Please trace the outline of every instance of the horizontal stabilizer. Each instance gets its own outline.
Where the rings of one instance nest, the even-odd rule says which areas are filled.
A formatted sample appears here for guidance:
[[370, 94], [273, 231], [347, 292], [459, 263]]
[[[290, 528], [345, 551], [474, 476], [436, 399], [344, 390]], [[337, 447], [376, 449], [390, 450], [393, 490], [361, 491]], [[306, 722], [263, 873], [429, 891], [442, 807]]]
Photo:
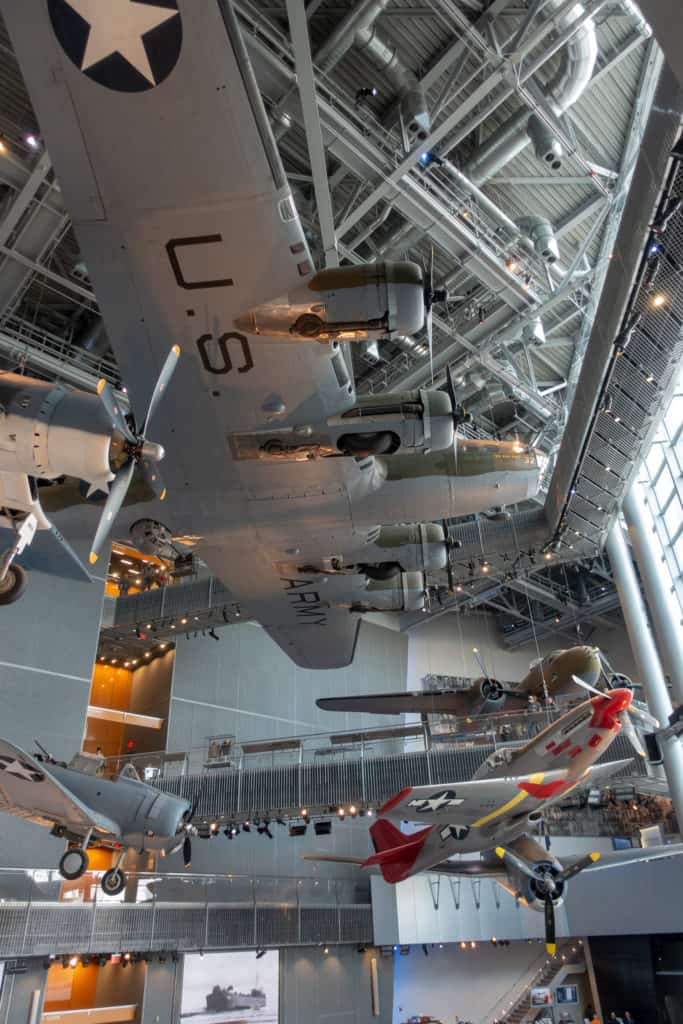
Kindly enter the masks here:
[[427, 838], [432, 830], [431, 825], [411, 835], [405, 835], [388, 821], [381, 819], [371, 827], [370, 832], [376, 852], [364, 862], [363, 867], [379, 866], [385, 881], [395, 883], [408, 877]]

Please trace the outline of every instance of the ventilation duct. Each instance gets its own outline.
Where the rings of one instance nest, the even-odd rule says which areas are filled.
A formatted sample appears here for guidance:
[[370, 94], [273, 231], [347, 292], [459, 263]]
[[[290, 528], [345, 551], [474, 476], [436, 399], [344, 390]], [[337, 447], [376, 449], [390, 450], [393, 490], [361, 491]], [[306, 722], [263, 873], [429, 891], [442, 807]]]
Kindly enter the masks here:
[[[561, 163], [561, 150], [557, 141], [553, 139], [555, 146], [539, 145], [537, 139], [540, 134], [537, 122], [544, 123], [536, 116], [534, 121], [525, 106], [494, 132], [477, 151], [465, 167], [465, 174], [477, 184], [483, 184], [533, 141], [538, 155], [547, 163], [547, 153], [553, 152], [552, 164]], [[577, 29], [562, 51], [560, 65], [555, 76], [543, 90], [546, 100], [557, 118], [577, 102], [590, 81], [598, 52], [595, 24], [587, 18]], [[585, 16], [584, 7], [578, 2], [558, 23], [558, 30], [566, 29]], [[562, 0], [549, 0], [544, 10], [550, 15], [562, 7]], [[546, 143], [552, 134], [547, 128]]]
[[544, 121], [535, 114], [531, 114], [527, 126], [527, 132], [534, 147], [536, 158], [547, 164], [554, 170], [560, 170], [562, 163], [562, 147], [552, 131]]
[[379, 36], [375, 27], [376, 20], [388, 4], [389, 0], [360, 0], [342, 20], [315, 56], [315, 64], [328, 74], [344, 56], [352, 46], [356, 46], [363, 54], [371, 59], [385, 79], [390, 82], [397, 95], [398, 104], [406, 127], [420, 138], [425, 138], [431, 127], [430, 118], [423, 89], [416, 75], [402, 63], [395, 49], [385, 43]]
[[546, 340], [543, 324], [540, 318], [538, 318], [523, 327], [522, 334], [522, 340], [524, 344], [530, 344], [536, 346], [540, 346], [544, 344]]
[[356, 46], [362, 55], [370, 57], [384, 77], [391, 83], [395, 91], [404, 124], [409, 132], [421, 139], [426, 138], [431, 126], [431, 122], [423, 90], [417, 76], [402, 63], [395, 50], [383, 42], [374, 27], [357, 31], [354, 40]]
[[553, 227], [548, 220], [542, 217], [529, 215], [518, 219], [517, 223], [521, 231], [531, 239], [536, 253], [548, 264], [554, 264], [559, 258], [559, 248]]

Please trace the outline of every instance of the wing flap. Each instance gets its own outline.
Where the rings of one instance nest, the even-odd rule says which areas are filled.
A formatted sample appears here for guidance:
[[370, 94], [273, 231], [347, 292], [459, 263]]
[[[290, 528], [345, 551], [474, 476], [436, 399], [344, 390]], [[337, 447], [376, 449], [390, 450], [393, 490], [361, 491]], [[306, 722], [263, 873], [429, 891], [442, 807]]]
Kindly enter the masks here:
[[353, 615], [345, 608], [326, 608], [323, 622], [318, 625], [278, 626], [265, 626], [266, 632], [289, 656], [300, 667], [311, 669], [325, 669], [342, 668], [352, 663], [354, 657], [361, 621], [358, 615]]

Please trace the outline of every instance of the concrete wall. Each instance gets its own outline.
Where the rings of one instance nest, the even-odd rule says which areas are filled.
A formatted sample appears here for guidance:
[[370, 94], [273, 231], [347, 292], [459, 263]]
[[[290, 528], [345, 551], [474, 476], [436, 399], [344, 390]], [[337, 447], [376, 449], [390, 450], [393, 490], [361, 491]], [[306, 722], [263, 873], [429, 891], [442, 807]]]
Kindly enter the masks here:
[[[372, 1024], [376, 1021], [388, 1023], [391, 1019], [393, 995], [393, 960], [380, 957], [379, 950], [373, 949], [359, 954], [353, 946], [331, 947], [327, 956], [317, 947], [281, 950], [280, 1024]], [[371, 962], [373, 958], [377, 960], [379, 1000], [379, 1015], [373, 1018], [371, 992]]]
[[130, 741], [134, 742], [136, 752], [156, 751], [165, 749], [170, 705], [174, 657], [174, 650], [169, 650], [164, 654], [155, 658], [148, 664], [143, 664], [133, 672], [129, 709], [133, 713], [153, 716], [163, 719], [165, 725], [158, 731], [131, 726], [126, 726], [124, 730], [124, 746]]
[[37, 1012], [34, 1019], [39, 1022], [43, 1003], [43, 999], [47, 976], [47, 971], [42, 967], [42, 958], [26, 960], [27, 968], [26, 973], [14, 975], [5, 975], [4, 982], [0, 996], [0, 1024], [29, 1024], [31, 1011], [35, 1007], [37, 999]]
[[[402, 634], [374, 625], [362, 624], [354, 663], [347, 668], [328, 671], [302, 670], [291, 661], [257, 624], [248, 624], [221, 629], [219, 643], [210, 638], [179, 639], [176, 654], [167, 749], [176, 752], [204, 745], [208, 735], [233, 734], [242, 740], [290, 736], [330, 730], [339, 731], [366, 723], [366, 719], [321, 711], [314, 706], [317, 697], [402, 689], [405, 685], [408, 638]], [[373, 716], [374, 724], [387, 721]]]
[[[39, 534], [23, 563], [30, 566], [28, 586], [23, 598], [16, 603], [0, 609], [0, 735], [29, 751], [34, 750], [35, 737], [59, 759], [68, 759], [81, 748], [93, 666], [98, 638], [104, 581], [98, 578], [93, 584], [77, 577], [58, 543], [45, 534]], [[64, 842], [50, 838], [45, 830], [4, 817], [0, 834], [0, 867], [55, 866], [64, 848]], [[87, 543], [72, 537], [72, 541], [87, 562]]]

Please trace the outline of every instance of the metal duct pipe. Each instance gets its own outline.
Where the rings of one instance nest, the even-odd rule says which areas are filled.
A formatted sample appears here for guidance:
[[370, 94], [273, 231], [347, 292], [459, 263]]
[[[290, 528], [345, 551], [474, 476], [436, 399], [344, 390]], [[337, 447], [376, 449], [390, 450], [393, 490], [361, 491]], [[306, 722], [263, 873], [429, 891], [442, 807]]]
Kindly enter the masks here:
[[[559, 117], [579, 99], [590, 81], [598, 52], [595, 24], [587, 17], [580, 25], [563, 50], [560, 66], [555, 76], [543, 91], [555, 115]], [[525, 106], [494, 132], [472, 157], [465, 168], [465, 172], [477, 185], [485, 182], [517, 155], [532, 141], [531, 132], [538, 132], [537, 126], [529, 127], [531, 116]], [[578, 2], [560, 22], [559, 28], [567, 27], [585, 16], [585, 9]], [[549, 0], [545, 10], [552, 12], [560, 8], [562, 0]], [[554, 163], [558, 160], [562, 150], [556, 140]]]
[[560, 143], [546, 123], [535, 114], [531, 114], [527, 126], [527, 132], [534, 147], [536, 158], [547, 164], [554, 170], [560, 170], [563, 152]]
[[547, 219], [539, 216], [529, 215], [518, 219], [517, 223], [524, 234], [528, 235], [532, 242], [536, 253], [549, 264], [554, 264], [559, 258], [559, 248], [553, 227]]
[[398, 56], [397, 51], [383, 42], [377, 34], [377, 30], [375, 26], [356, 30], [354, 42], [359, 51], [372, 59], [380, 71], [392, 84], [397, 94], [398, 104], [402, 114], [404, 123], [408, 130], [422, 139], [426, 137], [431, 127], [431, 121], [423, 89], [414, 72], [406, 67]]
[[314, 62], [323, 72], [330, 72], [344, 56], [354, 43], [356, 34], [370, 28], [388, 4], [389, 0], [359, 0], [337, 26], [315, 55]]
[[351, 47], [355, 46], [375, 63], [380, 71], [392, 84], [397, 94], [398, 102], [408, 129], [424, 139], [432, 126], [423, 89], [416, 75], [403, 64], [394, 48], [387, 45], [378, 35], [374, 23], [390, 0], [359, 0], [315, 55], [315, 64], [328, 74], [345, 55]]

